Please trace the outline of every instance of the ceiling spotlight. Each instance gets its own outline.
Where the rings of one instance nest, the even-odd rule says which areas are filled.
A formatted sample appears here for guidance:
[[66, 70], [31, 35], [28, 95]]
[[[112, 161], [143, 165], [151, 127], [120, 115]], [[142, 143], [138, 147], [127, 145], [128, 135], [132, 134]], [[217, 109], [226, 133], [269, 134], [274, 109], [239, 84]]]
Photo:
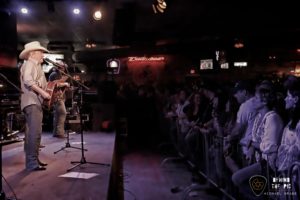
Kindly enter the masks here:
[[22, 7], [20, 10], [22, 14], [28, 14], [28, 9], [26, 7]]
[[102, 14], [100, 10], [96, 10], [98, 11], [94, 12], [93, 17], [95, 20], [100, 20], [102, 18]]
[[80, 9], [76, 8], [74, 8], [73, 11], [74, 14], [79, 15], [80, 13]]

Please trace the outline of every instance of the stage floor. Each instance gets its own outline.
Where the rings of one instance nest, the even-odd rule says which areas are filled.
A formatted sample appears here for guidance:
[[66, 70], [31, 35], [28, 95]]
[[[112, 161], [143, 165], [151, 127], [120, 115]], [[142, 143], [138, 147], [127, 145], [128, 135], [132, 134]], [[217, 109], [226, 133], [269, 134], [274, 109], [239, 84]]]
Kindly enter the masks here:
[[[81, 161], [82, 155], [81, 150], [71, 148], [67, 148], [55, 154], [53, 153], [65, 146], [66, 139], [54, 138], [51, 133], [44, 132], [42, 136], [42, 144], [46, 146], [40, 150], [40, 159], [44, 162], [48, 163], [47, 170], [41, 171], [27, 172], [25, 169], [25, 158], [23, 142], [15, 143], [3, 146], [2, 153], [2, 174], [6, 181], [2, 178], [2, 187], [5, 193], [6, 197], [13, 197], [15, 192], [18, 199], [23, 200], [47, 200], [51, 199], [60, 200], [104, 200], [108, 198], [109, 185], [115, 142], [115, 133], [89, 132], [84, 132], [84, 146], [88, 151], [84, 151], [84, 156], [87, 162], [91, 162], [109, 164], [109, 166], [87, 163], [77, 167], [68, 172], [66, 171], [73, 166], [70, 161]], [[81, 147], [81, 139], [80, 134], [70, 134], [70, 143], [72, 146]]]

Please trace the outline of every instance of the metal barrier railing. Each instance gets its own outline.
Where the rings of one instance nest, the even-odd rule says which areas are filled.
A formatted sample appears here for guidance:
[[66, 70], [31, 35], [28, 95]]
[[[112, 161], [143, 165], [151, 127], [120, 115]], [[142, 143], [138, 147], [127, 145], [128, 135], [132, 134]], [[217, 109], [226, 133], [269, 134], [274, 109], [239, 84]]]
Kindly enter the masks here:
[[[238, 195], [237, 190], [231, 181], [231, 173], [225, 174], [230, 171], [227, 167], [225, 162], [223, 149], [225, 141], [224, 137], [216, 135], [215, 133], [202, 133], [198, 130], [192, 128], [187, 134], [191, 131], [198, 131], [197, 136], [197, 140], [199, 140], [199, 146], [200, 148], [198, 152], [201, 153], [197, 156], [200, 160], [196, 163], [194, 163], [189, 160], [186, 161], [194, 168], [196, 167], [198, 174], [206, 179], [206, 183], [201, 185], [194, 183], [184, 189], [182, 199], [186, 200], [191, 192], [199, 190], [213, 186], [219, 190], [227, 199], [236, 200]], [[180, 147], [184, 142], [180, 136], [181, 132], [180, 131], [180, 127], [177, 120], [173, 125], [175, 130], [171, 134], [176, 138], [173, 142], [179, 156], [177, 157], [170, 157], [166, 158], [162, 161], [161, 166], [163, 166], [169, 161], [181, 159], [187, 159], [186, 155], [183, 155]], [[267, 168], [266, 174], [267, 173], [268, 178], [270, 181], [269, 171]], [[234, 148], [238, 149], [237, 144]], [[271, 188], [268, 184], [268, 190]]]
[[225, 186], [232, 183], [225, 183], [225, 178], [226, 174], [224, 174], [227, 170], [225, 165], [223, 147], [224, 142], [224, 138], [213, 134], [204, 134], [198, 131], [200, 143], [200, 154], [202, 151], [202, 155], [197, 156], [202, 159], [198, 163], [204, 162], [204, 166], [198, 166], [198, 173], [206, 179], [207, 183], [203, 185], [196, 184], [194, 183], [187, 187], [183, 193], [183, 199], [185, 200], [189, 197], [189, 193], [196, 190], [202, 190], [203, 188], [207, 188], [208, 185], [212, 185], [225, 195], [228, 199], [235, 200], [235, 198], [226, 190]]
[[[191, 128], [188, 134], [192, 131], [198, 131], [197, 136], [195, 139], [199, 140], [199, 155], [196, 156], [200, 159], [197, 163], [193, 163], [192, 161], [188, 160], [187, 161], [193, 168], [197, 167], [197, 172], [206, 179], [206, 183], [201, 185], [193, 183], [190, 186], [186, 187], [183, 193], [182, 199], [186, 200], [191, 192], [207, 188], [212, 185], [225, 195], [229, 199], [233, 200], [237, 199], [238, 194], [236, 190], [234, 191], [229, 191], [227, 186], [231, 186], [236, 189], [231, 181], [231, 174], [226, 174], [226, 171], [229, 171], [226, 165], [224, 158], [224, 153], [223, 148], [225, 141], [224, 137], [217, 135], [213, 133], [202, 133], [197, 129]], [[300, 199], [300, 162], [295, 162], [289, 169], [288, 176], [292, 182], [292, 187], [291, 191], [297, 195], [285, 195], [285, 200], [293, 200]], [[180, 156], [172, 158], [173, 157], [166, 158], [162, 163], [163, 166], [167, 161], [174, 159], [182, 159], [183, 157], [180, 147], [184, 141], [178, 136], [183, 133], [180, 132], [180, 127], [177, 120], [175, 125], [177, 130], [173, 132], [175, 138], [174, 145], [177, 151]], [[271, 180], [271, 172], [268, 165], [265, 172], [268, 180]], [[268, 199], [282, 199], [282, 196], [274, 197], [269, 196]], [[268, 181], [267, 191], [271, 191], [270, 183]], [[274, 177], [281, 177], [275, 171]], [[235, 147], [238, 149], [238, 145]]]
[[170, 124], [170, 134], [171, 142], [172, 142], [174, 147], [177, 152], [178, 155], [176, 156], [167, 157], [161, 162], [160, 166], [163, 167], [165, 166], [165, 164], [171, 161], [179, 160], [183, 160], [184, 158], [184, 156], [180, 150], [180, 146], [182, 141], [179, 140], [179, 134], [181, 134], [180, 131], [180, 126], [178, 122], [178, 119], [177, 119], [173, 121], [171, 119]]

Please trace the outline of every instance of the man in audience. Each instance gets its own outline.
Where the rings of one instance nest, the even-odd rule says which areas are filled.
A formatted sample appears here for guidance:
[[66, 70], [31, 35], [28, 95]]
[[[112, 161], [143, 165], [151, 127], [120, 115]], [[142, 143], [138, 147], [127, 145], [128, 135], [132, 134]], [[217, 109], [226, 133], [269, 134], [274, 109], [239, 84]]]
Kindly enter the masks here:
[[[235, 87], [233, 92], [235, 97], [240, 105], [237, 115], [237, 118], [235, 126], [232, 131], [231, 135], [227, 136], [226, 139], [228, 142], [232, 141], [236, 139], [240, 139], [239, 142], [243, 155], [242, 161], [242, 165], [247, 165], [251, 162], [250, 160], [246, 160], [246, 157], [251, 139], [251, 136], [253, 124], [256, 113], [256, 111], [254, 103], [254, 99], [255, 99], [253, 95], [254, 88], [251, 86], [250, 82], [245, 81], [241, 81], [236, 83]], [[225, 146], [225, 152], [227, 147], [228, 149], [229, 147], [228, 145], [226, 148]]]

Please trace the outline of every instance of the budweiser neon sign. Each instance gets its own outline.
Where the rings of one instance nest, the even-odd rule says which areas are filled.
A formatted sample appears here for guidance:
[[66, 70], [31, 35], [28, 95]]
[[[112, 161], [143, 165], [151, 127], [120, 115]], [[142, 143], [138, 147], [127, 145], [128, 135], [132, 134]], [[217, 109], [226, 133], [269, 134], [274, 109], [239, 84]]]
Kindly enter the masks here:
[[163, 61], [166, 59], [163, 57], [128, 57], [128, 61], [131, 62], [146, 62], [144, 61], [151, 62]]

